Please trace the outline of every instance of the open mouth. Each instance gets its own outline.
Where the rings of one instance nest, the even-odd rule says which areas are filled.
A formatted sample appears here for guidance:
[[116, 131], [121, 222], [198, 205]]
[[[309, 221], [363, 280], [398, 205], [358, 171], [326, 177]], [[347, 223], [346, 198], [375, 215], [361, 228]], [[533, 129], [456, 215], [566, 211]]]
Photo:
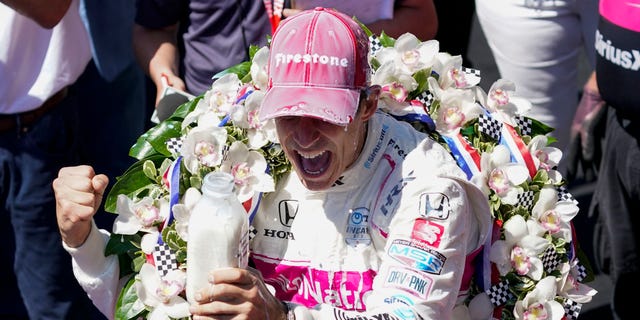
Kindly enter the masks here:
[[317, 176], [321, 175], [326, 171], [329, 166], [331, 157], [331, 152], [324, 150], [320, 151], [311, 152], [297, 151], [300, 167], [307, 175], [312, 176]]

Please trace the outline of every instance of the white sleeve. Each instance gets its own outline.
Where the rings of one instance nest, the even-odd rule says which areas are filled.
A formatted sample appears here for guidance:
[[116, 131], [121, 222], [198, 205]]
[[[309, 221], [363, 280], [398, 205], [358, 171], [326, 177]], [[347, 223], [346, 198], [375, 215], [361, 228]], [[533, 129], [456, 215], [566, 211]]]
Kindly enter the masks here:
[[115, 305], [120, 291], [119, 274], [119, 267], [117, 255], [113, 255], [105, 257], [104, 251], [110, 235], [108, 231], [98, 229], [93, 221], [91, 231], [86, 241], [82, 246], [75, 248], [69, 248], [63, 241], [63, 247], [71, 255], [72, 259], [73, 272], [77, 280], [94, 304], [107, 318], [114, 319]]

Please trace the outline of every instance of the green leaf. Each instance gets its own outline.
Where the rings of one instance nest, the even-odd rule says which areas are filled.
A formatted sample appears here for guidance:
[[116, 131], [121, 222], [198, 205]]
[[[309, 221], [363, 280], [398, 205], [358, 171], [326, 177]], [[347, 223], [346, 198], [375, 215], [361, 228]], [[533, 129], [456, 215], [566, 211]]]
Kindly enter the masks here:
[[192, 112], [196, 107], [200, 100], [203, 99], [204, 95], [203, 93], [202, 95], [198, 96], [192, 100], [184, 103], [185, 104], [180, 105], [172, 115], [167, 119], [165, 120], [172, 121], [176, 121], [180, 123], [182, 123], [182, 122], [188, 113]]
[[393, 47], [395, 44], [395, 39], [391, 37], [384, 33], [384, 31], [383, 31], [378, 38], [379, 38], [380, 42], [383, 47]]
[[532, 121], [531, 130], [531, 136], [544, 135], [553, 131], [554, 129], [551, 127], [543, 123], [538, 120], [526, 117], [525, 118]]
[[[177, 138], [181, 136], [181, 122], [169, 118], [149, 130], [140, 137], [143, 138], [142, 144], [139, 138], [135, 145], [131, 149], [129, 154], [136, 158], [140, 159], [159, 153], [167, 156], [171, 156], [171, 152], [167, 148], [166, 141], [171, 138]], [[151, 150], [149, 147], [150, 144]]]
[[134, 243], [140, 243], [142, 238], [139, 234], [130, 235], [112, 234], [111, 235], [105, 249], [105, 256], [116, 254], [121, 254], [126, 253], [130, 251], [136, 251], [141, 250]]
[[146, 259], [144, 255], [143, 254], [139, 254], [134, 258], [132, 262], [132, 266], [135, 272], [138, 273], [143, 265], [146, 263]]
[[116, 182], [108, 193], [104, 206], [106, 211], [109, 212], [116, 213], [117, 196], [120, 194], [129, 195], [135, 194], [140, 190], [150, 185], [155, 183], [155, 181], [149, 179], [145, 174], [142, 167], [146, 161], [152, 161], [157, 168], [166, 157], [162, 155], [156, 154], [145, 159], [138, 161], [130, 166], [122, 176], [118, 177]]
[[152, 161], [148, 160], [146, 160], [143, 164], [143, 171], [148, 178], [155, 181], [156, 179], [157, 174], [157, 170], [155, 165]]
[[162, 230], [162, 237], [164, 242], [173, 250], [176, 255], [176, 259], [180, 265], [186, 261], [187, 251], [187, 242], [183, 240], [175, 229], [175, 224], [171, 224]]
[[246, 61], [226, 69], [218, 73], [213, 76], [213, 79], [217, 79], [229, 74], [233, 73], [237, 75], [239, 79], [243, 79], [245, 76], [250, 75], [250, 69], [251, 63], [250, 61]]
[[142, 313], [147, 311], [146, 310], [143, 303], [137, 303], [139, 299], [136, 292], [135, 287], [135, 277], [131, 277], [127, 282], [124, 287], [121, 291], [116, 304], [115, 319], [128, 319], [126, 320], [136, 319], [140, 316], [142, 316]]
[[427, 80], [430, 76], [431, 72], [430, 69], [423, 69], [413, 74], [413, 78], [415, 79], [418, 84], [418, 86], [415, 90], [410, 93], [409, 98], [409, 99], [413, 99], [420, 95], [423, 92], [428, 90], [428, 84]]
[[182, 122], [188, 113], [194, 110], [198, 103], [203, 98], [203, 94], [179, 106], [173, 114], [169, 118], [150, 129], [138, 138], [136, 142], [131, 148], [129, 152], [129, 155], [137, 159], [141, 159], [159, 153], [169, 156], [170, 154], [166, 147], [166, 142], [169, 138], [180, 137], [181, 133], [181, 128]]

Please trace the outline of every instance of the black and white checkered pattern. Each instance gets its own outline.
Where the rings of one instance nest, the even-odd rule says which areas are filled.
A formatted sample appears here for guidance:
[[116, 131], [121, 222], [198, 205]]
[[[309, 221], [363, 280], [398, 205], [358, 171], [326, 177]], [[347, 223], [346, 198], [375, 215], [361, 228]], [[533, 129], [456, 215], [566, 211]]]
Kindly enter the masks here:
[[517, 126], [521, 129], [520, 130], [521, 135], [531, 135], [532, 131], [532, 124], [533, 124], [532, 120], [526, 117], [522, 116], [516, 116], [515, 118]]
[[557, 187], [558, 197], [558, 201], [568, 201], [572, 202], [576, 205], [578, 205], [579, 202], [568, 192], [566, 186], [562, 185], [564, 186], [561, 186]]
[[498, 121], [489, 117], [489, 116], [483, 114], [479, 116], [479, 128], [480, 132], [490, 136], [492, 138], [497, 141], [501, 138], [501, 132], [502, 124]]
[[587, 275], [587, 271], [585, 266], [580, 263], [578, 259], [576, 259], [576, 264], [574, 268], [575, 270], [576, 276], [576, 280], [579, 282], [581, 282], [585, 279]]
[[549, 273], [555, 270], [561, 262], [561, 258], [560, 257], [552, 246], [550, 246], [545, 250], [541, 259], [546, 272]]
[[161, 275], [161, 276], [165, 276], [169, 271], [177, 269], [178, 265], [177, 260], [175, 254], [169, 247], [166, 243], [161, 244], [157, 244], [153, 253], [154, 262], [157, 270]]
[[369, 38], [369, 45], [370, 53], [371, 55], [375, 55], [382, 47], [381, 43], [379, 39], [376, 35], [371, 35]]
[[171, 153], [175, 154], [179, 154], [183, 142], [181, 138], [171, 138], [166, 141], [167, 150], [168, 149]]
[[459, 69], [467, 75], [478, 77], [480, 77], [481, 73], [481, 71], [477, 69], [469, 68], [463, 66]]
[[520, 206], [524, 207], [529, 210], [532, 207], [534, 199], [535, 193], [532, 191], [527, 191], [517, 195], [518, 203]]
[[416, 100], [420, 101], [425, 107], [425, 108], [429, 109], [434, 100], [434, 97], [432, 93], [428, 91], [425, 91], [420, 94], [420, 95], [416, 97]]
[[251, 240], [257, 235], [258, 231], [252, 224], [249, 228], [249, 239]]
[[484, 292], [489, 296], [491, 303], [495, 306], [499, 306], [504, 304], [513, 297], [513, 296], [509, 290], [509, 283], [507, 279], [505, 279], [499, 283], [494, 285], [489, 289]]
[[563, 305], [563, 307], [565, 311], [566, 319], [570, 320], [574, 320], [578, 319], [578, 317], [581, 311], [582, 304], [574, 301], [570, 299], [566, 299]]

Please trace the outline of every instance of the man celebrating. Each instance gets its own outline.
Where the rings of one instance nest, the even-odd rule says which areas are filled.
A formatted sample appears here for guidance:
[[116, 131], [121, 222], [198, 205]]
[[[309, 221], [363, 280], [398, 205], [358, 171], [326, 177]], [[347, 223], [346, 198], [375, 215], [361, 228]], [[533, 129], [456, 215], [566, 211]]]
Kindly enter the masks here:
[[[278, 182], [275, 191], [264, 196], [252, 225], [257, 232], [251, 242], [252, 269], [213, 269], [210, 275], [211, 286], [196, 295], [198, 303], [191, 305], [190, 311], [194, 318], [291, 319], [347, 319], [352, 317], [402, 319], [455, 319], [455, 308], [463, 302], [473, 270], [469, 267], [489, 236], [491, 220], [487, 199], [481, 191], [469, 183], [448, 152], [425, 134], [376, 110], [380, 87], [369, 86], [368, 39], [363, 30], [348, 16], [332, 10], [317, 8], [287, 18], [275, 32], [271, 45], [268, 88], [260, 110], [260, 120], [274, 119], [280, 143], [294, 170]], [[78, 266], [74, 271], [86, 289], [99, 279], [106, 288], [100, 292], [117, 292], [115, 256], [104, 258], [97, 248], [104, 247], [105, 239], [91, 223], [91, 215], [100, 200], [105, 178], [86, 166], [62, 169], [54, 184], [59, 205], [57, 213], [64, 242]], [[106, 314], [113, 315], [114, 295], [91, 296]]]

